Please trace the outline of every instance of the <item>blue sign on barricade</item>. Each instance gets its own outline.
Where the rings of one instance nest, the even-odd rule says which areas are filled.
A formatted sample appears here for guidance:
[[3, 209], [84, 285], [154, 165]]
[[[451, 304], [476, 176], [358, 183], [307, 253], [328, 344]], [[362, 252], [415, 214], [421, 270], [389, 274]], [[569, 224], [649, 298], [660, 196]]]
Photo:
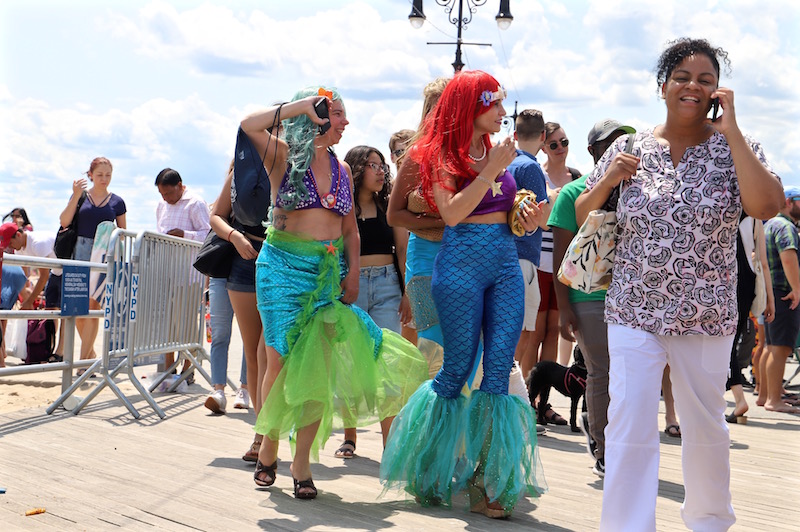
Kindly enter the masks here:
[[63, 266], [62, 283], [61, 289], [62, 295], [61, 313], [65, 316], [76, 316], [87, 315], [89, 311], [89, 284], [90, 268], [79, 266]]

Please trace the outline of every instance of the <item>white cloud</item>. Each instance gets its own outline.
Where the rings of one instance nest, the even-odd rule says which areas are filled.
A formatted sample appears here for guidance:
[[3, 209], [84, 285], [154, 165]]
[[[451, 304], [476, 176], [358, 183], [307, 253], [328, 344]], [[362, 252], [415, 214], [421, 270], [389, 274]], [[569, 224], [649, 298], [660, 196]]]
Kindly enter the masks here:
[[[8, 64], [24, 70], [25, 65], [62, 66], [47, 64], [55, 45], [71, 76], [47, 81], [11, 72], [0, 86], [0, 177], [11, 184], [0, 204], [3, 213], [19, 202], [31, 212], [37, 228], [57, 229], [56, 217], [66, 203], [71, 184], [97, 155], [107, 155], [115, 164], [113, 187], [128, 203], [130, 228], [152, 228], [156, 200], [154, 174], [167, 165], [179, 170], [188, 184], [211, 202], [217, 195], [235, 139], [236, 124], [247, 113], [276, 100], [287, 100], [300, 87], [321, 83], [337, 86], [343, 94], [351, 122], [337, 151], [341, 155], [357, 144], [371, 144], [386, 153], [389, 135], [399, 129], [417, 126], [423, 85], [438, 75], [450, 75], [455, 47], [426, 45], [428, 41], [450, 41], [456, 33], [440, 6], [426, 2], [427, 23], [416, 31], [407, 22], [409, 3], [386, 0], [347, 2], [304, 1], [302, 11], [291, 4], [185, 2], [174, 4], [163, 1], [109, 4], [103, 13], [81, 4], [52, 16], [34, 1], [12, 1], [17, 11], [0, 8], [10, 21], [8, 38], [20, 43]], [[730, 52], [734, 75], [722, 81], [735, 90], [737, 116], [742, 129], [761, 141], [770, 160], [786, 182], [800, 183], [793, 173], [800, 164], [800, 137], [792, 134], [800, 118], [800, 46], [793, 22], [800, 19], [800, 4], [786, 0], [755, 4], [748, 2], [626, 0], [556, 3], [524, 0], [511, 3], [515, 19], [508, 31], [500, 32], [494, 22], [496, 4], [479, 7], [464, 34], [465, 42], [492, 42], [493, 47], [462, 47], [466, 65], [493, 73], [509, 91], [506, 109], [533, 107], [543, 110], [546, 119], [561, 122], [574, 143], [568, 163], [586, 171], [592, 163], [582, 144], [591, 125], [600, 118], [615, 117], [640, 129], [654, 126], [665, 118], [651, 71], [666, 41], [684, 35], [705, 37]], [[25, 45], [30, 35], [44, 35], [35, 47]], [[19, 12], [26, 12], [25, 23], [14, 24]], [[35, 20], [36, 31], [26, 23]]]

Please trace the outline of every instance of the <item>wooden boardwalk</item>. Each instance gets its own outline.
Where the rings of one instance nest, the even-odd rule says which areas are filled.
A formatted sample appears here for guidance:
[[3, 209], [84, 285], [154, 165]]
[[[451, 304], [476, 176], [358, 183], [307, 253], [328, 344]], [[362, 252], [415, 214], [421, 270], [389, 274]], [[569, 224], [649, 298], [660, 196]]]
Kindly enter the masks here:
[[[202, 530], [215, 531], [280, 530], [358, 530], [581, 531], [598, 529], [603, 481], [593, 474], [582, 435], [569, 432], [569, 427], [550, 428], [540, 440], [540, 453], [550, 491], [539, 499], [521, 500], [511, 520], [497, 521], [459, 509], [422, 508], [399, 493], [390, 493], [381, 499], [378, 479], [381, 439], [377, 426], [359, 432], [357, 458], [345, 461], [332, 456], [342, 437], [336, 433], [323, 451], [320, 464], [311, 465], [320, 496], [316, 501], [299, 501], [292, 498], [289, 445], [282, 446], [276, 486], [258, 491], [252, 481], [252, 466], [239, 458], [249, 445], [254, 414], [229, 408], [228, 416], [213, 416], [202, 406], [207, 387], [195, 383], [187, 394], [162, 394], [156, 398], [169, 417], [161, 421], [138, 396], [133, 398], [143, 417], [135, 421], [110, 391], [105, 391], [77, 416], [61, 409], [48, 416], [41, 407], [0, 414], [0, 486], [8, 491], [0, 496], [0, 530]], [[754, 399], [747, 393], [751, 408], [748, 425], [731, 425], [732, 493], [738, 520], [733, 531], [788, 531], [800, 529], [800, 417], [768, 413], [753, 405]], [[658, 530], [685, 530], [678, 511], [683, 496], [679, 441], [661, 433], [660, 485], [657, 509]], [[59, 381], [53, 374], [0, 379], [0, 402], [17, 387]], [[568, 413], [568, 401], [554, 392], [553, 405], [563, 414]], [[43, 514], [25, 517], [25, 511], [39, 507], [47, 509]]]

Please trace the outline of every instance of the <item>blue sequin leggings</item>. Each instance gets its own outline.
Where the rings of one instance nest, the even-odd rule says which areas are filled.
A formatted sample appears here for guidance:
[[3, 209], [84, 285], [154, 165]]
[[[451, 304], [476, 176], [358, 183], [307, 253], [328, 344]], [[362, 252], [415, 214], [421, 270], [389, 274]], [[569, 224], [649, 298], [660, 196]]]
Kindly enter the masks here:
[[512, 235], [507, 224], [460, 224], [454, 227], [446, 227], [441, 247], [434, 264], [432, 280], [432, 292], [438, 312], [444, 340], [444, 362], [432, 385], [435, 393], [447, 398], [458, 397], [476, 359], [481, 331], [484, 336], [483, 379], [480, 386], [481, 391], [494, 394], [507, 395], [509, 376], [513, 364], [515, 347], [519, 339], [524, 317], [524, 284]]

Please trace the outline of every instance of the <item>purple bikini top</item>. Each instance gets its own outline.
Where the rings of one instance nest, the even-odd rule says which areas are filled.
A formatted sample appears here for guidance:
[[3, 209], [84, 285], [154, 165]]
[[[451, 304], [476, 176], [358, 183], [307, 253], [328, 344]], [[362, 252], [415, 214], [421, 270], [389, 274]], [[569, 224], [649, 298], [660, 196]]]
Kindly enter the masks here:
[[491, 187], [478, 205], [471, 214], [470, 216], [486, 214], [494, 212], [507, 212], [512, 208], [516, 195], [517, 189], [516, 182], [511, 173], [506, 170], [497, 180], [501, 185], [501, 194], [493, 196]]
[[[300, 201], [295, 205], [294, 210], [299, 210], [317, 208], [325, 208], [345, 217], [352, 209], [352, 199], [350, 191], [348, 174], [333, 154], [329, 152], [330, 162], [332, 171], [331, 188], [327, 193], [319, 191], [310, 166], [303, 177], [303, 182], [308, 192], [308, 196], [304, 200]], [[289, 170], [287, 170], [280, 185], [275, 203], [275, 207], [284, 209], [288, 202], [283, 198], [288, 195], [291, 197], [297, 193], [296, 188], [288, 183]]]

